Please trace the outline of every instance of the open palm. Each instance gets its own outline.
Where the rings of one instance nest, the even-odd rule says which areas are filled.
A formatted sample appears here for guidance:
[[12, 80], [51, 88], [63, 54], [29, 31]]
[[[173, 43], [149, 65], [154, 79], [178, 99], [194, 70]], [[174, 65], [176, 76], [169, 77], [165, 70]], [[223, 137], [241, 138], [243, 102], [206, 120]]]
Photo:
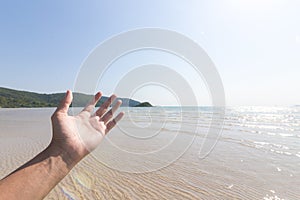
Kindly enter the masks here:
[[67, 91], [66, 95], [54, 113], [51, 118], [53, 131], [53, 136], [51, 144], [69, 154], [71, 159], [80, 159], [96, 148], [100, 143], [103, 138], [116, 124], [124, 116], [124, 112], [120, 112], [114, 119], [113, 115], [122, 103], [119, 99], [111, 109], [107, 111], [110, 106], [115, 100], [117, 98], [114, 94], [104, 102], [99, 109], [97, 109], [95, 113], [93, 113], [94, 109], [102, 94], [99, 91], [94, 97], [78, 115], [74, 116], [68, 115], [68, 110], [73, 98], [71, 91]]

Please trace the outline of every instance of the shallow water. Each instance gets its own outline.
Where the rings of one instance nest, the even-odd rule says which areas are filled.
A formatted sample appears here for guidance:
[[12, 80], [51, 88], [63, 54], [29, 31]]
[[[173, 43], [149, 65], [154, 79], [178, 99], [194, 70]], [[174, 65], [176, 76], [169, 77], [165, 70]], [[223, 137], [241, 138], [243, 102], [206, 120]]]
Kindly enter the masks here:
[[[212, 199], [299, 199], [300, 193], [298, 188], [300, 182], [300, 107], [237, 107], [227, 108], [223, 127], [222, 136], [218, 137], [207, 134], [211, 119], [213, 109], [209, 107], [195, 108], [191, 107], [179, 108], [161, 108], [122, 108], [126, 113], [126, 117], [113, 132], [108, 135], [99, 148], [87, 157], [48, 195], [46, 199]], [[51, 136], [50, 116], [53, 111], [52, 107], [44, 109], [0, 109], [0, 178], [6, 175], [41, 151], [49, 143]], [[203, 159], [199, 158], [199, 152], [203, 151], [202, 145], [205, 140], [212, 144], [217, 143], [214, 149]], [[74, 109], [75, 114], [79, 109]]]

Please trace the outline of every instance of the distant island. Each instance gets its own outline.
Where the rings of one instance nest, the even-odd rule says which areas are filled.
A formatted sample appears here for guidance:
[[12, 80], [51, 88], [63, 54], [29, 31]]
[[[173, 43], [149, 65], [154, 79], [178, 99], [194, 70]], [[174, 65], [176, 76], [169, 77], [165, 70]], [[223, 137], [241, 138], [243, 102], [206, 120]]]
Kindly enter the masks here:
[[[23, 91], [6, 88], [0, 87], [0, 108], [19, 108], [26, 107], [24, 108], [39, 107], [57, 107], [61, 99], [64, 97], [65, 93], [42, 94], [33, 92]], [[89, 95], [80, 93], [73, 93], [74, 98], [73, 99], [73, 104], [77, 107], [83, 107], [89, 102], [93, 95]], [[149, 102], [140, 102], [132, 99], [126, 98], [117, 98], [123, 101], [123, 106], [134, 107], [153, 107]], [[103, 96], [97, 104], [96, 106], [99, 106], [109, 97]]]
[[135, 107], [154, 107], [148, 102], [141, 102], [143, 103], [139, 103], [138, 105], [132, 106]]

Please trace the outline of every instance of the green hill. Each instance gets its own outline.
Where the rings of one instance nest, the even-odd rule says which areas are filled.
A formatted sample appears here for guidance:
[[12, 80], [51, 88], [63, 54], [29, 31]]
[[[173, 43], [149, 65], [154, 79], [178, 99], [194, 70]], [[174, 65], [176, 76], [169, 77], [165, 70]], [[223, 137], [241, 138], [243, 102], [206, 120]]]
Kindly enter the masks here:
[[152, 107], [152, 105], [148, 102], [143, 102], [139, 104], [134, 106], [135, 107]]
[[[64, 97], [65, 93], [43, 94], [25, 91], [16, 90], [0, 87], [0, 107], [4, 108], [8, 108], [31, 107], [55, 107], [59, 104], [60, 100]], [[80, 93], [73, 93], [73, 105], [77, 107], [83, 107], [89, 102], [93, 95], [88, 95]], [[131, 107], [138, 106], [136, 107], [143, 106], [140, 102], [131, 99], [125, 98], [120, 98], [123, 102], [123, 106], [127, 106]], [[108, 97], [103, 96], [98, 103], [97, 106], [101, 105]]]

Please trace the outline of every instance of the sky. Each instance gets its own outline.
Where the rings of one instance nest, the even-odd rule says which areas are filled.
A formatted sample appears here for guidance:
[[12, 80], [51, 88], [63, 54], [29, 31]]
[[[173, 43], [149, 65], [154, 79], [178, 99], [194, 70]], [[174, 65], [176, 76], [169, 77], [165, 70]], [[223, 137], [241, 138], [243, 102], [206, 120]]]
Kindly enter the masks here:
[[[226, 97], [226, 104], [232, 106], [280, 106], [300, 104], [300, 46], [300, 0], [198, 0], [185, 1], [175, 0], [162, 0], [143, 1], [137, 0], [117, 1], [113, 0], [105, 1], [98, 0], [84, 1], [69, 0], [23, 1], [9, 1], [0, 1], [0, 86], [43, 93], [62, 92], [73, 87], [82, 64], [94, 48], [109, 38], [122, 32], [138, 28], [151, 27], [173, 30], [186, 36], [197, 42], [206, 52], [214, 63], [222, 79]], [[100, 80], [96, 87], [106, 95], [113, 93], [113, 85], [119, 81], [121, 75], [131, 70], [135, 64], [151, 63], [151, 59], [158, 59], [157, 61], [168, 65], [167, 59], [171, 56], [161, 53], [149, 52], [135, 53], [113, 65], [104, 78]], [[170, 67], [182, 74], [192, 89], [199, 105], [210, 105], [210, 97], [203, 80], [176, 58], [169, 58], [173, 61], [169, 63]], [[149, 101], [156, 105], [179, 105], [176, 95], [166, 88], [157, 85], [141, 87], [133, 93], [133, 97], [142, 101]], [[143, 62], [134, 62], [136, 59]]]

